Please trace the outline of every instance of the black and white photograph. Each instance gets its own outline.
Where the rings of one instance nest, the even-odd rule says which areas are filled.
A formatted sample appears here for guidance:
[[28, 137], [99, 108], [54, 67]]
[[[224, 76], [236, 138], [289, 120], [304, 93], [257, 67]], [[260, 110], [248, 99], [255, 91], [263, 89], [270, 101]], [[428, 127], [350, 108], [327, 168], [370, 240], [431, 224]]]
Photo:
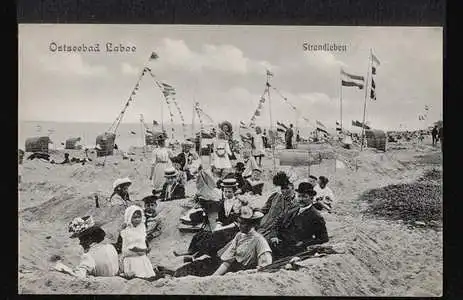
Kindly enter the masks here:
[[70, 24], [18, 24], [18, 293], [27, 294], [239, 295], [244, 296], [390, 296], [437, 297], [443, 295], [443, 27], [200, 25]]

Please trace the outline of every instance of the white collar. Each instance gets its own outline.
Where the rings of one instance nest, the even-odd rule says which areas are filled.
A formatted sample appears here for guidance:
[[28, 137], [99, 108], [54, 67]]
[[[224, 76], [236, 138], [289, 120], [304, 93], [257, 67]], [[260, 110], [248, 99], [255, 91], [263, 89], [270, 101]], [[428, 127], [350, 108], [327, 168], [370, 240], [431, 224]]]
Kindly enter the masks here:
[[300, 207], [298, 211], [298, 214], [300, 214], [309, 209], [312, 207], [313, 203], [311, 203], [311, 204], [305, 207]]

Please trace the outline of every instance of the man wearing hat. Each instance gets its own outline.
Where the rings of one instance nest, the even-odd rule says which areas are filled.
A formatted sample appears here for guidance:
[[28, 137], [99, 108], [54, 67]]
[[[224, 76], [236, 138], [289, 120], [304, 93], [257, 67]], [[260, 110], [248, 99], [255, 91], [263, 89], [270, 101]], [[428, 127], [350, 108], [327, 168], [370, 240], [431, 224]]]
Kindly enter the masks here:
[[222, 275], [228, 272], [234, 272], [249, 269], [260, 268], [272, 263], [272, 251], [266, 239], [259, 233], [255, 230], [264, 214], [252, 208], [246, 204], [244, 204], [240, 209], [238, 220], [239, 231], [228, 245], [227, 247], [221, 250], [219, 254], [222, 263], [213, 275]]
[[320, 213], [313, 207], [313, 199], [316, 194], [313, 188], [313, 185], [308, 182], [301, 182], [296, 191], [298, 194], [298, 202], [299, 206], [289, 210], [288, 212], [277, 219], [276, 224], [269, 236], [270, 243], [272, 246], [274, 257], [276, 259], [289, 256], [305, 250], [308, 245], [321, 244], [328, 241], [328, 235], [324, 219]]
[[164, 174], [165, 178], [165, 182], [162, 189], [161, 196], [161, 201], [167, 201], [172, 200], [181, 199], [185, 198], [185, 188], [183, 184], [178, 182], [178, 175], [177, 170], [173, 167], [169, 167], [165, 169]]
[[110, 244], [102, 243], [105, 237], [105, 231], [99, 226], [95, 224], [91, 216], [87, 216], [80, 218], [76, 218], [71, 222], [69, 223], [68, 230], [72, 233], [70, 238], [78, 238], [81, 246], [83, 247], [84, 251], [80, 264], [76, 267], [72, 269], [63, 264], [59, 258], [56, 264], [53, 268], [54, 270], [72, 275], [80, 278], [84, 278], [88, 275], [106, 277], [116, 276], [119, 270], [119, 262], [118, 255], [115, 248]]

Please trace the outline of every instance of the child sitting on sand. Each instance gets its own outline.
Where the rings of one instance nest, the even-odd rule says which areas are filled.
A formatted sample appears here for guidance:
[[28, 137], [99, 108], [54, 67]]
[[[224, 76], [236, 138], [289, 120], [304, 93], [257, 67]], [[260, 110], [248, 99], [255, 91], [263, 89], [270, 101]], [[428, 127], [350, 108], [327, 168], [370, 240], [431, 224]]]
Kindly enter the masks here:
[[122, 238], [122, 264], [124, 277], [131, 278], [138, 277], [136, 278], [154, 279], [156, 274], [150, 261], [146, 254], [149, 253], [150, 249], [146, 243], [146, 227], [145, 227], [143, 210], [139, 206], [133, 205], [127, 208], [125, 212], [123, 228], [120, 234]]
[[159, 228], [160, 223], [157, 217], [157, 214], [156, 209], [157, 205], [156, 201], [159, 199], [158, 195], [154, 194], [156, 195], [151, 195], [143, 198], [142, 200], [144, 203], [144, 209], [145, 223], [147, 236], [146, 240], [148, 244], [153, 238], [157, 236], [156, 233], [160, 233]]

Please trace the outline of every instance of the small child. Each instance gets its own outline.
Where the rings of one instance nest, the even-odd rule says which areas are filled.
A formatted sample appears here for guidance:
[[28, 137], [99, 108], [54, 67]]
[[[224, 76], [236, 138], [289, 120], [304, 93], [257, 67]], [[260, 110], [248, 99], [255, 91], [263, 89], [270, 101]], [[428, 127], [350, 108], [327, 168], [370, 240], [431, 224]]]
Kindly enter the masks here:
[[124, 224], [120, 234], [122, 238], [122, 264], [125, 277], [130, 278], [135, 278], [133, 277], [148, 279], [154, 279], [156, 275], [150, 260], [146, 254], [151, 250], [147, 247], [146, 240], [146, 228], [144, 222], [144, 216], [142, 208], [133, 204], [126, 209], [124, 217]]
[[254, 168], [254, 169], [250, 178], [246, 179], [246, 183], [244, 189], [243, 187], [243, 192], [252, 194], [253, 195], [262, 195], [263, 187], [264, 187], [264, 183], [261, 179], [262, 170], [259, 168]]
[[156, 202], [159, 198], [157, 194], [154, 194], [143, 198], [142, 200], [144, 203], [144, 211], [146, 231], [147, 235], [146, 240], [148, 244], [152, 239], [156, 237], [154, 232], [158, 231], [159, 233], [159, 227], [160, 223], [158, 219], [156, 218], [157, 216], [156, 207], [157, 209], [157, 202]]

